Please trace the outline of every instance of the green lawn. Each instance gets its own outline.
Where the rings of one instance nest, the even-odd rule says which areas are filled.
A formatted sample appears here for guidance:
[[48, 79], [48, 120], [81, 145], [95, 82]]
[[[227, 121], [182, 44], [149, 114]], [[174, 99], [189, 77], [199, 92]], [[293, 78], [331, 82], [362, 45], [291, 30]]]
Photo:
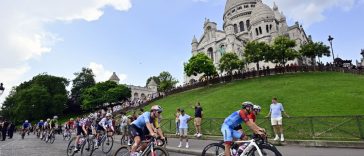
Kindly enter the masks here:
[[193, 115], [194, 109], [191, 107], [199, 100], [204, 110], [205, 117], [212, 118], [224, 118], [234, 111], [240, 109], [240, 103], [244, 101], [251, 101], [262, 106], [262, 114], [265, 116], [268, 112], [272, 97], [277, 97], [279, 102], [283, 103], [285, 109], [288, 114], [292, 116], [323, 116], [346, 115], [364, 115], [364, 76], [350, 74], [331, 72], [312, 72], [310, 73], [301, 73], [271, 76], [246, 80], [240, 80], [225, 84], [213, 85], [204, 88], [200, 88], [169, 96], [153, 103], [161, 105], [164, 109], [164, 118], [173, 118], [176, 108], [180, 107], [185, 109], [187, 114]]

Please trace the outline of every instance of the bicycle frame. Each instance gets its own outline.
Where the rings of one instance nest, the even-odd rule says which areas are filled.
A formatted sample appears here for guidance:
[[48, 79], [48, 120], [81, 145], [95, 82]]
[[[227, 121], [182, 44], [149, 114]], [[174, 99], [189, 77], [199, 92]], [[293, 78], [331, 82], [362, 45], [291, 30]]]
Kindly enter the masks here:
[[[244, 156], [254, 147], [255, 147], [259, 155], [259, 156], [263, 156], [261, 151], [258, 145], [257, 145], [255, 140], [253, 139], [247, 141], [243, 140], [239, 141], [235, 141], [234, 143], [246, 143], [250, 144], [246, 147], [245, 148], [243, 152], [240, 156]], [[247, 150], [248, 148], [249, 150]]]

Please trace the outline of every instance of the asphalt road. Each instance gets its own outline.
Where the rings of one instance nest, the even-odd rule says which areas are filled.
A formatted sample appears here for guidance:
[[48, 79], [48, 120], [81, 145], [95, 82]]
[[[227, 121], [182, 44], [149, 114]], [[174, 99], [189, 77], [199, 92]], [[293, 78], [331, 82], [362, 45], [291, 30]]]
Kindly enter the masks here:
[[[68, 143], [68, 141], [64, 141], [62, 137], [58, 135], [56, 137], [56, 141], [52, 144], [46, 143], [38, 139], [33, 135], [27, 136], [26, 135], [24, 140], [22, 140], [19, 134], [14, 134], [14, 138], [12, 139], [8, 139], [5, 141], [0, 141], [0, 156], [64, 156], [68, 154], [66, 154], [66, 150]], [[120, 145], [119, 143], [114, 143], [114, 145], [111, 153], [107, 154], [103, 154], [100, 149], [96, 150], [94, 155], [97, 156], [111, 156], [117, 149]], [[170, 156], [190, 156], [192, 155], [181, 154], [170, 152]], [[118, 138], [118, 136], [115, 137]]]
[[[52, 144], [46, 143], [37, 139], [34, 135], [26, 136], [23, 141], [18, 134], [15, 134], [13, 139], [8, 139], [5, 141], [0, 141], [0, 156], [66, 156], [66, 148], [69, 142], [62, 140], [61, 136], [58, 135], [55, 142]], [[287, 145], [285, 146], [277, 146], [278, 150], [285, 156], [364, 156], [364, 149], [333, 148], [315, 148], [309, 147], [291, 146]], [[176, 148], [180, 141], [177, 139], [169, 138], [167, 147], [171, 156], [192, 156], [190, 155], [170, 152], [174, 149], [178, 149], [182, 151], [201, 151], [206, 145], [216, 141], [189, 139], [190, 149], [183, 148]], [[107, 154], [103, 154], [100, 150], [97, 150], [94, 155], [97, 156], [109, 156], [116, 151], [120, 144], [115, 142], [111, 153]], [[119, 138], [116, 135], [115, 138]]]

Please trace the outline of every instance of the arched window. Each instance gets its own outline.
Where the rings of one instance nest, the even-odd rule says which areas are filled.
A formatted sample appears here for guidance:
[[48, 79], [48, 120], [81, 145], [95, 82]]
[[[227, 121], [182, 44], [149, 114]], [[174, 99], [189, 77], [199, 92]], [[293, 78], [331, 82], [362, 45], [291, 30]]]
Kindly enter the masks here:
[[266, 27], [266, 32], [269, 33], [269, 28], [267, 24]]
[[258, 36], [259, 35], [258, 30], [258, 28], [254, 29], [256, 30], [256, 36]]
[[225, 45], [222, 44], [220, 47], [219, 52], [220, 50], [220, 55], [222, 56], [225, 52]]
[[238, 29], [237, 24], [234, 24], [234, 32], [237, 33], [238, 33]]
[[259, 29], [259, 33], [262, 34], [262, 30], [260, 26]]
[[244, 31], [244, 22], [242, 21], [239, 23], [240, 27], [240, 32]]
[[250, 24], [250, 20], [247, 20], [246, 23], [247, 30], [249, 28]]
[[214, 63], [214, 60], [213, 49], [210, 47], [208, 50], [208, 57], [209, 55], [211, 59]]

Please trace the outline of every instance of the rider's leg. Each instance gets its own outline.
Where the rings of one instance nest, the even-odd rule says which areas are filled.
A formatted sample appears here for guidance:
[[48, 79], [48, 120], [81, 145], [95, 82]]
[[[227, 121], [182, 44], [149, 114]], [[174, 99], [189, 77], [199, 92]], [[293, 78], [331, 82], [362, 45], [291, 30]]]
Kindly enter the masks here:
[[134, 143], [131, 148], [131, 152], [136, 152], [136, 150], [139, 145], [141, 141], [141, 140], [140, 136], [135, 136], [134, 139]]

